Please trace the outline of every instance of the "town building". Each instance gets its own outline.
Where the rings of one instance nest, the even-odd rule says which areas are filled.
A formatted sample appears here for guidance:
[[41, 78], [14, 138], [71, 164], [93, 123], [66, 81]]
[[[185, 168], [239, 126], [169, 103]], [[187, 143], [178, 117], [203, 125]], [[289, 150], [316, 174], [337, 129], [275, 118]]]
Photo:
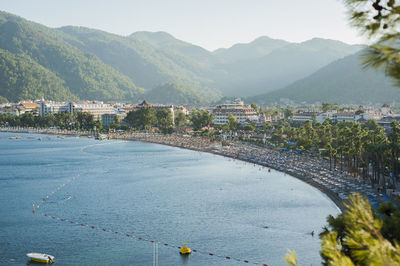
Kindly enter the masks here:
[[72, 115], [76, 112], [87, 112], [93, 115], [95, 121], [96, 120], [102, 120], [102, 115], [107, 114], [114, 114], [115, 112], [113, 105], [104, 103], [99, 101], [82, 101], [77, 103], [73, 102], [69, 102], [68, 105], [68, 110]]
[[124, 113], [122, 114], [103, 114], [101, 117], [101, 119], [103, 127], [108, 128], [109, 128], [111, 124], [115, 121], [116, 117], [118, 120], [118, 121], [122, 121], [126, 116], [126, 114]]
[[293, 115], [292, 120], [294, 122], [303, 123], [307, 121], [323, 123], [324, 121], [328, 119], [332, 120], [335, 114], [334, 112], [316, 112], [310, 111], [312, 112], [300, 112]]
[[234, 102], [225, 104], [218, 105], [214, 108], [212, 112], [214, 115], [214, 124], [219, 125], [225, 125], [228, 121], [229, 115], [232, 115], [236, 117], [237, 121], [241, 124], [248, 122], [258, 122], [259, 118], [258, 113], [249, 105], [245, 105], [242, 101], [237, 99]]
[[114, 114], [115, 112], [113, 105], [109, 104], [104, 104], [103, 102], [93, 101], [69, 102], [56, 102], [41, 100], [39, 110], [39, 115], [42, 116], [51, 113], [68, 112], [72, 114], [76, 112], [87, 112], [93, 115], [95, 120], [101, 120], [103, 114]]
[[360, 117], [361, 119], [361, 113], [357, 114], [357, 112], [352, 112], [348, 111], [350, 112], [339, 112], [334, 114], [333, 117], [333, 121], [336, 122], [340, 122], [345, 121], [356, 122]]
[[387, 116], [382, 118], [378, 120], [377, 121], [378, 125], [384, 128], [386, 132], [389, 132], [391, 130], [391, 126], [390, 124], [394, 121], [400, 123], [400, 116]]
[[15, 107], [20, 110], [20, 114], [22, 114], [26, 112], [30, 112], [35, 113], [37, 114], [38, 108], [39, 110], [40, 105], [39, 103], [31, 102], [21, 102]]
[[46, 101], [43, 99], [40, 101], [39, 110], [39, 114], [40, 116], [44, 116], [50, 113], [54, 113], [53, 114], [61, 112], [68, 112], [68, 103], [64, 102], [60, 102]]
[[15, 108], [7, 107], [3, 107], [5, 108], [0, 108], [0, 114], [8, 114], [17, 115], [17, 117], [20, 113], [19, 109]]

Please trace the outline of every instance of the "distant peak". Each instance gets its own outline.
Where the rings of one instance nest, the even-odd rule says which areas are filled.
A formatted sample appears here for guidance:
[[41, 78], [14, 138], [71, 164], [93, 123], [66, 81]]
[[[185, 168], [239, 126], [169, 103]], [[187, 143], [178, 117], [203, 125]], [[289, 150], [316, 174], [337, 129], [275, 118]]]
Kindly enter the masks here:
[[176, 39], [172, 36], [172, 35], [164, 31], [158, 31], [154, 32], [150, 31], [139, 31], [135, 32], [128, 36], [133, 37], [140, 37], [145, 36], [150, 37], [148, 36], [155, 37], [167, 37]]
[[313, 39], [307, 40], [303, 42], [300, 43], [303, 44], [309, 44], [326, 43], [335, 43], [349, 45], [349, 44], [343, 42], [338, 40], [322, 38], [318, 37], [314, 37]]

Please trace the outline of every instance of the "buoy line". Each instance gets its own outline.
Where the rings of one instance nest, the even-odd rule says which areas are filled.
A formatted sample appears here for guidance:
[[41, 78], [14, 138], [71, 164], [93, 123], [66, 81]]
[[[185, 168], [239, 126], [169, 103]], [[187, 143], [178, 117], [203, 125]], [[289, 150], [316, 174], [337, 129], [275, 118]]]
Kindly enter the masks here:
[[[150, 239], [148, 234], [144, 233], [141, 233], [148, 236], [144, 238], [137, 233], [125, 233], [120, 231], [112, 230], [103, 227], [91, 225], [75, 221], [68, 219], [50, 215], [46, 213], [42, 215], [56, 221], [68, 223], [68, 224], [83, 227], [101, 232], [111, 233], [115, 235], [121, 236], [135, 240], [142, 241], [159, 244], [159, 245], [180, 250], [182, 247], [174, 244], [170, 244], [162, 241], [152, 240]], [[232, 256], [221, 255], [213, 252], [207, 252], [200, 250], [196, 249], [192, 249], [192, 253], [197, 253], [203, 255], [216, 257], [227, 260], [234, 260], [236, 261], [250, 264], [267, 266], [267, 264], [256, 261], [246, 260], [248, 259], [243, 259]], [[51, 197], [57, 192], [70, 183], [74, 181], [80, 177], [81, 173], [76, 174], [76, 175], [57, 187], [43, 198], [37, 205], [33, 204], [33, 213]], [[112, 156], [102, 155], [91, 153], [84, 150], [86, 149], [95, 146], [111, 144], [111, 142], [107, 143], [95, 144], [85, 146], [80, 149], [83, 153], [92, 155], [96, 155], [102, 157], [110, 158]], [[124, 140], [119, 143], [125, 142]]]
[[[57, 192], [65, 186], [79, 178], [81, 176], [81, 172], [79, 172], [79, 173], [72, 177], [62, 184], [57, 187], [52, 191], [35, 204], [36, 203], [31, 204], [33, 205], [33, 212], [35, 213], [40, 207], [42, 205], [51, 197]], [[102, 157], [111, 158], [111, 156], [105, 155], [101, 155], [85, 151], [85, 149], [89, 148], [89, 147], [105, 145], [113, 143], [118, 143], [116, 144], [127, 142], [125, 141], [121, 141], [117, 142], [99, 143], [87, 145], [81, 148], [80, 151], [87, 154], [92, 155], [96, 155]]]
[[78, 174], [68, 180], [64, 183], [60, 185], [59, 186], [44, 197], [35, 205], [35, 203], [33, 203], [33, 212], [35, 213], [37, 209], [39, 209], [41, 205], [42, 205], [51, 197], [57, 192], [65, 186], [72, 182], [78, 178], [79, 178], [81, 174], [79, 172]]
[[[64, 222], [68, 224], [84, 227], [88, 229], [96, 230], [100, 232], [104, 232], [109, 233], [134, 240], [142, 241], [159, 244], [161, 246], [177, 249], [181, 249], [182, 247], [177, 245], [168, 243], [163, 241], [153, 240], [149, 238], [140, 236], [136, 233], [128, 233], [117, 230], [113, 230], [99, 226], [89, 225], [90, 224], [81, 223], [80, 221], [72, 220], [66, 218], [62, 218], [54, 216], [47, 214], [43, 214], [43, 216], [47, 217], [55, 221]], [[212, 252], [208, 252], [196, 249], [192, 249], [192, 252], [208, 256], [212, 256], [228, 260], [234, 260], [240, 262], [252, 264], [256, 265], [260, 265], [267, 266], [267, 264], [256, 261], [238, 258], [238, 257], [222, 255]]]

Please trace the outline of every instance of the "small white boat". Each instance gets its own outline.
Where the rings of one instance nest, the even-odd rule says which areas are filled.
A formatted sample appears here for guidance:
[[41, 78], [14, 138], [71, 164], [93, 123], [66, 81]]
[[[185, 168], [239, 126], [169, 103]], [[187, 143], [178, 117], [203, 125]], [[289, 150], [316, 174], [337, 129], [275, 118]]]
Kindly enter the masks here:
[[46, 263], [53, 263], [54, 261], [54, 256], [46, 254], [38, 253], [30, 253], [26, 254], [31, 260], [35, 262]]

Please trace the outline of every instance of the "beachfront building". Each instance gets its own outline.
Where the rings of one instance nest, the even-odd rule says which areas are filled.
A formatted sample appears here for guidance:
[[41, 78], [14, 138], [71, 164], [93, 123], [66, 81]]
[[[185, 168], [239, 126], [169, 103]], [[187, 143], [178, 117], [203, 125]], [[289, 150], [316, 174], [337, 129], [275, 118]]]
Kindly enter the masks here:
[[17, 115], [17, 117], [20, 113], [19, 109], [15, 108], [7, 107], [2, 107], [4, 108], [0, 108], [0, 114], [8, 114]]
[[19, 111], [20, 114], [22, 114], [26, 112], [31, 112], [37, 114], [37, 112], [40, 106], [40, 104], [35, 102], [29, 102], [23, 101], [25, 102], [19, 102], [19, 103], [16, 107]]
[[39, 110], [39, 114], [40, 116], [44, 116], [50, 113], [54, 113], [53, 114], [61, 112], [68, 112], [68, 103], [64, 102], [61, 102], [45, 101], [43, 98], [40, 102]]
[[218, 105], [214, 108], [212, 112], [214, 115], [214, 124], [219, 125], [225, 125], [228, 121], [229, 115], [235, 116], [239, 123], [243, 124], [247, 122], [259, 122], [259, 116], [257, 112], [249, 105], [245, 105], [241, 100], [238, 99], [233, 102], [225, 104]]
[[93, 115], [95, 120], [101, 120], [101, 116], [104, 114], [114, 114], [115, 112], [114, 107], [109, 104], [105, 104], [102, 102], [93, 101], [71, 102], [58, 102], [46, 101], [42, 99], [40, 102], [39, 113], [40, 116], [47, 115], [45, 114], [51, 113], [68, 112], [72, 114], [76, 112], [87, 112]]
[[101, 117], [101, 119], [103, 127], [108, 128], [109, 128], [112, 123], [116, 120], [117, 117], [118, 121], [122, 121], [126, 116], [126, 114], [124, 113], [122, 114], [103, 114]]
[[76, 112], [85, 112], [89, 113], [93, 115], [95, 121], [100, 120], [102, 119], [102, 115], [107, 114], [114, 114], [115, 112], [114, 106], [110, 104], [106, 104], [102, 102], [98, 101], [82, 101], [77, 103], [73, 102], [69, 102], [68, 105], [68, 110], [72, 115]]

